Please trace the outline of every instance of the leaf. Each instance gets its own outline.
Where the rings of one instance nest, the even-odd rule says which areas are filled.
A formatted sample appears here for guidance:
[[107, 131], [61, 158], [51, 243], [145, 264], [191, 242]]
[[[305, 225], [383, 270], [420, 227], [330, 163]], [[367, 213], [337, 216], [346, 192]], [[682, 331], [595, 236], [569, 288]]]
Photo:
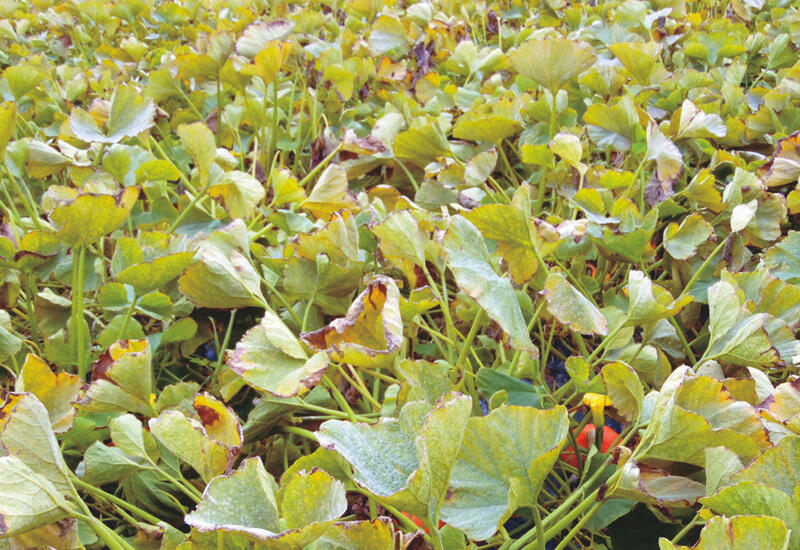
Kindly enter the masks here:
[[705, 356], [706, 359], [714, 358], [737, 363], [742, 365], [763, 366], [780, 364], [784, 359], [779, 347], [783, 338], [788, 338], [789, 350], [795, 348], [790, 335], [781, 336], [780, 331], [770, 330], [773, 326], [770, 315], [765, 313], [751, 314], [747, 308], [743, 307], [742, 298], [732, 283], [723, 280], [716, 283], [708, 289], [709, 313], [709, 328], [710, 338]]
[[232, 218], [238, 218], [249, 219], [253, 214], [256, 206], [266, 195], [265, 189], [260, 182], [248, 174], [237, 170], [228, 172], [216, 183], [208, 188], [208, 194], [213, 197], [221, 198], [226, 209]]
[[682, 103], [678, 129], [676, 139], [689, 138], [720, 138], [725, 137], [727, 133], [727, 129], [725, 124], [719, 115], [715, 114], [708, 114], [701, 110], [693, 103], [687, 99]]
[[310, 211], [316, 217], [329, 221], [334, 211], [345, 209], [358, 210], [358, 203], [353, 193], [349, 190], [347, 174], [345, 170], [337, 164], [330, 164], [323, 172], [306, 200], [301, 203], [302, 207]]
[[705, 376], [696, 376], [688, 367], [684, 366], [675, 370], [664, 383], [656, 399], [651, 420], [642, 439], [648, 444], [643, 447], [647, 451], [639, 458], [643, 460], [650, 458], [695, 464], [701, 466], [705, 464], [704, 448], [722, 445], [732, 450], [744, 461], [748, 461], [769, 445], [766, 431], [754, 407], [748, 403], [733, 399], [722, 383]]
[[379, 368], [389, 366], [402, 345], [403, 337], [402, 319], [400, 313], [400, 294], [394, 281], [387, 276], [377, 276], [370, 282], [365, 290], [356, 298], [345, 317], [336, 319], [320, 330], [302, 333], [300, 338], [311, 350], [325, 351], [331, 361], [346, 363], [356, 366]]
[[56, 207], [50, 215], [51, 220], [57, 229], [59, 237], [68, 247], [84, 247], [97, 242], [102, 237], [117, 229], [125, 222], [139, 195], [139, 189], [135, 187], [128, 187], [118, 195], [80, 193], [74, 200]]
[[0, 159], [5, 157], [6, 148], [9, 142], [14, 137], [17, 112], [16, 104], [12, 102], [5, 102], [0, 107]]
[[438, 128], [433, 124], [429, 124], [420, 128], [411, 128], [398, 134], [394, 140], [393, 146], [394, 154], [397, 158], [410, 161], [419, 166], [423, 167], [438, 158], [451, 156], [449, 144]]
[[403, 270], [410, 281], [414, 275], [415, 271], [413, 267], [417, 266], [421, 268], [425, 266], [425, 255], [426, 235], [419, 229], [419, 223], [408, 209], [391, 213], [385, 220], [371, 227], [373, 234], [379, 239], [381, 252], [385, 258]]
[[14, 331], [11, 321], [10, 315], [4, 310], [0, 310], [0, 361], [4, 361], [10, 357], [18, 353], [22, 348], [23, 339]]
[[659, 58], [660, 45], [655, 42], [648, 42], [643, 44], [639, 42], [618, 42], [620, 43], [609, 44], [608, 47], [614, 55], [622, 64], [638, 84], [645, 85], [650, 84], [650, 78], [654, 68]]
[[69, 492], [68, 468], [65, 463], [50, 423], [48, 412], [42, 403], [31, 393], [9, 393], [0, 409], [0, 452], [5, 455], [19, 459], [36, 472], [37, 476], [45, 478], [57, 491], [60, 496]]
[[[469, 111], [458, 118], [453, 128], [453, 137], [460, 139], [478, 142], [489, 142], [498, 145], [505, 139], [512, 136], [518, 132], [520, 128], [519, 122], [510, 118], [500, 115], [488, 115], [474, 114]], [[494, 157], [496, 161], [496, 151]]]
[[140, 296], [156, 289], [162, 288], [180, 275], [194, 260], [195, 252], [179, 252], [177, 253], [158, 257], [150, 261], [138, 263], [125, 268], [116, 275], [116, 279], [122, 283], [132, 286]]
[[41, 82], [47, 78], [46, 74], [31, 64], [24, 63], [20, 63], [7, 67], [3, 72], [3, 76], [14, 99], [18, 102], [41, 84]]
[[602, 103], [591, 104], [587, 109], [583, 117], [584, 122], [588, 125], [587, 130], [591, 139], [602, 149], [612, 148], [621, 151], [629, 151], [636, 136], [636, 131], [639, 126], [638, 114], [631, 95], [625, 95], [613, 107]]
[[[548, 410], [540, 410], [529, 407], [503, 406], [493, 411], [487, 416], [470, 418], [461, 448], [450, 479], [450, 493], [442, 509], [442, 518], [448, 525], [462, 530], [473, 540], [487, 540], [517, 508], [535, 505], [545, 479], [553, 466], [566, 439], [569, 425], [566, 409], [560, 405]], [[506, 449], [514, 452], [486, 453], [486, 449]]]
[[395, 535], [392, 520], [386, 517], [379, 517], [372, 521], [358, 521], [336, 522], [313, 544], [312, 550], [371, 550], [381, 548], [393, 548]]
[[706, 242], [713, 233], [713, 227], [699, 214], [693, 214], [684, 218], [680, 224], [672, 223], [665, 229], [663, 239], [665, 249], [672, 257], [678, 260], [685, 260], [695, 255], [697, 251], [697, 247]]
[[647, 323], [674, 316], [693, 300], [690, 295], [683, 295], [674, 300], [669, 292], [653, 283], [642, 271], [632, 270], [629, 273], [629, 281], [626, 287], [629, 298], [628, 314], [626, 324], [633, 325]]
[[154, 125], [155, 107], [154, 103], [142, 95], [140, 91], [128, 86], [116, 87], [113, 93], [105, 132], [100, 130], [91, 115], [79, 108], [73, 108], [69, 118], [69, 127], [74, 136], [83, 141], [110, 144], [119, 142], [126, 138], [137, 136]]
[[800, 482], [800, 473], [795, 466], [800, 458], [800, 437], [792, 435], [784, 437], [775, 445], [765, 450], [751, 463], [743, 470], [733, 475], [731, 479], [731, 485], [743, 482], [751, 482], [766, 483], [771, 487], [780, 491], [791, 497], [795, 495]]
[[521, 74], [535, 81], [554, 94], [566, 84], [592, 65], [595, 60], [595, 56], [591, 49], [579, 43], [561, 38], [549, 38], [544, 40], [529, 40], [509, 54], [509, 61], [512, 67]]
[[792, 531], [792, 547], [796, 547], [800, 541], [800, 518], [790, 496], [777, 489], [765, 484], [748, 481], [743, 481], [731, 487], [724, 488], [712, 496], [701, 499], [703, 506], [717, 514], [729, 517], [742, 515], [765, 516], [771, 516], [781, 519]]
[[559, 133], [554, 136], [549, 145], [550, 149], [581, 174], [585, 173], [588, 167], [580, 161], [583, 155], [583, 150], [580, 138], [569, 132], [564, 131]]
[[253, 23], [247, 27], [241, 37], [237, 40], [235, 49], [237, 53], [246, 57], [253, 58], [259, 53], [271, 42], [277, 40], [282, 40], [288, 37], [294, 28], [295, 22], [278, 18], [268, 21]]
[[731, 213], [731, 230], [733, 233], [737, 233], [745, 229], [754, 218], [758, 207], [758, 201], [755, 199], [747, 203], [741, 204], [734, 207]]
[[275, 314], [266, 311], [259, 325], [249, 329], [237, 344], [234, 351], [227, 358], [228, 366], [253, 387], [279, 397], [290, 397], [304, 393], [317, 384], [323, 375], [328, 365], [327, 356], [323, 353], [317, 353], [309, 358], [302, 346], [292, 333]]
[[584, 296], [569, 283], [561, 272], [556, 270], [551, 270], [548, 275], [542, 293], [547, 303], [547, 309], [558, 321], [574, 330], [583, 334], [593, 334], [606, 335], [608, 331], [608, 323], [600, 311]]
[[774, 187], [797, 181], [800, 176], [800, 150], [797, 148], [800, 143], [800, 130], [792, 134], [777, 141], [775, 148], [775, 152], [768, 162], [759, 168], [758, 173], [766, 187]]
[[316, 435], [322, 447], [339, 452], [353, 467], [353, 480], [376, 496], [378, 500], [390, 504], [419, 517], [428, 525], [435, 526], [447, 495], [451, 469], [461, 446], [471, 407], [471, 398], [449, 393], [432, 411], [425, 403], [417, 402], [406, 405], [401, 411], [398, 419], [381, 418], [377, 424], [370, 425], [331, 420], [322, 424]]
[[3, 455], [0, 459], [0, 537], [19, 535], [41, 526], [58, 521], [68, 516], [70, 511], [69, 505], [56, 487], [45, 477], [36, 473], [17, 457]]
[[780, 241], [767, 250], [764, 258], [767, 267], [771, 274], [789, 283], [800, 283], [800, 257], [795, 252], [800, 246], [800, 231], [790, 230]]
[[534, 355], [538, 355], [536, 348], [531, 341], [522, 313], [511, 283], [507, 280], [498, 276], [492, 267], [490, 258], [481, 234], [475, 226], [462, 216], [454, 216], [444, 237], [443, 244], [447, 257], [447, 263], [453, 274], [460, 289], [477, 302], [486, 312], [508, 335], [513, 346]]
[[194, 512], [186, 516], [185, 522], [192, 527], [201, 531], [212, 531], [220, 529], [245, 533], [256, 538], [266, 538], [280, 531], [276, 495], [278, 488], [273, 478], [264, 468], [260, 458], [249, 458], [244, 460], [238, 469], [230, 475], [214, 478], [205, 489], [203, 499]]
[[[789, 546], [790, 535], [786, 524], [777, 518], [757, 516], [736, 516], [732, 518], [715, 517], [711, 519], [702, 530], [698, 544], [692, 547], [692, 550], [751, 550], [757, 548], [780, 550], [787, 550]], [[663, 537], [659, 542], [659, 550], [690, 550], [689, 547], [674, 545]]]
[[283, 486], [278, 493], [279, 507], [289, 529], [297, 529], [316, 522], [325, 522], [335, 519], [344, 514], [347, 508], [347, 502], [345, 494], [345, 485], [323, 470], [315, 469], [310, 472], [299, 472], [288, 478], [283, 480]]
[[381, 15], [372, 25], [372, 29], [368, 37], [368, 41], [370, 52], [374, 55], [380, 55], [388, 53], [394, 50], [400, 51], [407, 49], [407, 32], [400, 20], [396, 17], [389, 15]]
[[644, 392], [638, 376], [630, 366], [620, 361], [615, 361], [604, 366], [600, 372], [606, 387], [607, 394], [617, 412], [630, 422], [638, 422], [644, 399]]
[[478, 229], [484, 236], [497, 242], [498, 249], [507, 264], [512, 280], [517, 284], [523, 284], [532, 278], [538, 267], [538, 262], [535, 255], [534, 245], [531, 239], [527, 219], [523, 211], [511, 205], [490, 204], [477, 207], [463, 216]]
[[249, 240], [246, 225], [240, 220], [235, 220], [223, 229], [212, 232], [207, 239], [199, 243], [199, 261], [188, 268], [178, 280], [179, 290], [190, 300], [198, 306], [225, 309], [249, 307], [264, 307], [265, 300], [261, 291], [261, 278], [251, 263], [249, 255]]
[[155, 415], [150, 345], [146, 339], [124, 340], [112, 344], [104, 354], [93, 364], [91, 384], [86, 388], [84, 394], [77, 402], [78, 407], [91, 412], [132, 412], [150, 416]]
[[22, 370], [15, 387], [16, 392], [29, 392], [36, 396], [42, 404], [46, 407], [54, 433], [61, 433], [69, 430], [72, 426], [76, 411], [73, 405], [83, 384], [79, 376], [63, 372], [54, 373], [49, 366], [40, 358], [32, 354], [27, 354]]
[[208, 184], [211, 167], [214, 165], [216, 157], [216, 143], [214, 135], [205, 123], [200, 122], [196, 122], [191, 124], [185, 124], [180, 126], [177, 131], [181, 144], [191, 158], [198, 171], [199, 182], [202, 187]]
[[660, 201], [673, 195], [673, 186], [681, 175], [683, 171], [683, 161], [681, 152], [673, 142], [666, 138], [657, 124], [652, 122], [648, 125], [647, 134], [647, 160], [656, 161], [656, 171], [654, 175], [655, 182], [661, 187]]
[[625, 498], [631, 498], [637, 501], [661, 507], [686, 507], [695, 505], [699, 498], [705, 494], [705, 489], [703, 484], [685, 477], [673, 475], [666, 471], [631, 458], [623, 466], [619, 483], [614, 495]]
[[177, 411], [169, 410], [150, 420], [148, 424], [153, 435], [164, 447], [195, 469], [203, 480], [207, 481], [230, 470], [236, 457], [241, 450], [242, 440], [242, 433], [238, 418], [232, 410], [206, 393], [195, 396], [193, 407], [200, 420], [190, 418]]

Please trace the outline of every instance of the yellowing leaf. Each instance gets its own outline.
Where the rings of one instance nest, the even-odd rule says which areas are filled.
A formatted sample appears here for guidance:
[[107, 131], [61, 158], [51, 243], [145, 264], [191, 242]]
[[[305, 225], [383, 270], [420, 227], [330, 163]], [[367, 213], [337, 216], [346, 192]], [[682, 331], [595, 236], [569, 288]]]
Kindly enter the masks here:
[[71, 247], [86, 246], [97, 243], [99, 239], [117, 229], [125, 222], [139, 195], [139, 189], [135, 187], [128, 187], [117, 196], [101, 194], [80, 194], [72, 201], [56, 207], [50, 216], [52, 221], [58, 230], [59, 236], [65, 244]]
[[349, 189], [346, 170], [336, 164], [331, 164], [323, 172], [306, 200], [302, 202], [302, 207], [308, 210], [316, 217], [328, 220], [335, 211], [343, 209], [358, 210], [359, 206], [354, 195]]
[[567, 281], [564, 275], [558, 271], [552, 270], [548, 275], [542, 293], [547, 303], [547, 309], [558, 321], [583, 334], [597, 334], [604, 335], [608, 333], [608, 323], [597, 307]]
[[28, 353], [15, 389], [19, 392], [29, 392], [35, 395], [48, 411], [53, 431], [59, 433], [69, 430], [72, 426], [76, 411], [73, 405], [83, 384], [82, 380], [78, 376], [64, 372], [53, 373], [50, 366], [37, 356]]

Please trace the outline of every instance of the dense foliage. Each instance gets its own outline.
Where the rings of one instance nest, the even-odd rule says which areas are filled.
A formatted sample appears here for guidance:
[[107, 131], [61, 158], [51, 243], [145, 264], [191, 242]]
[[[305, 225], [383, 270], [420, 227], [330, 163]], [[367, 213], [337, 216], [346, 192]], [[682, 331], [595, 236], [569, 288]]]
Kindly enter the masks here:
[[800, 245], [800, 60], [800, 10], [791, 0], [432, 1], [318, 0], [288, 4], [280, 1], [0, 0], [0, 210], [0, 392], [0, 548], [225, 549], [265, 548], [286, 550], [661, 548], [800, 549]]

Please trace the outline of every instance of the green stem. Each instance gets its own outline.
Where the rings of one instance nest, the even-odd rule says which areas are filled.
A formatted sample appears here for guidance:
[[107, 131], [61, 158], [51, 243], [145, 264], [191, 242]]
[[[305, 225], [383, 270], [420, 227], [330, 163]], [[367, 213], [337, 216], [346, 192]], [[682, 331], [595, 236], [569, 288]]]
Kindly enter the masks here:
[[109, 501], [126, 510], [138, 516], [144, 520], [156, 526], [161, 520], [136, 506], [116, 496], [85, 482], [73, 474], [70, 477], [71, 482], [78, 487], [98, 499]]
[[694, 274], [684, 288], [679, 298], [687, 295], [691, 289], [711, 262], [724, 247], [726, 243], [726, 239], [723, 239], [706, 259], [700, 267]]
[[180, 212], [180, 213], [169, 227], [167, 230], [168, 233], [172, 233], [179, 226], [183, 219], [187, 216], [197, 203], [200, 200], [204, 197], [206, 192], [208, 188], [208, 183], [194, 195], [189, 204]]
[[469, 377], [465, 374], [468, 368], [470, 374], [474, 374], [472, 370], [472, 366], [470, 362], [465, 360], [479, 329], [479, 326], [485, 316], [484, 309], [480, 308], [474, 319], [471, 327], [463, 343], [458, 357], [455, 364], [456, 368], [462, 372], [462, 380], [470, 380], [466, 383], [469, 392], [473, 399], [474, 404], [479, 406], [477, 391], [474, 385], [474, 377]]
[[[278, 117], [279, 113], [278, 106], [278, 91], [277, 80], [273, 80], [272, 84], [273, 90], [273, 99], [272, 97], [273, 106], [272, 121], [270, 131], [269, 154], [268, 159], [272, 160], [276, 150], [277, 144]], [[271, 162], [270, 173], [272, 172], [272, 168], [273, 162]]]
[[73, 289], [71, 318], [72, 332], [71, 336], [73, 343], [79, 376], [85, 380], [88, 369], [86, 342], [87, 336], [85, 328], [83, 301], [83, 290], [85, 255], [85, 246], [79, 245], [77, 248], [73, 248], [73, 262], [72, 283]]
[[123, 539], [115, 532], [108, 527], [102, 522], [93, 516], [84, 514], [74, 513], [74, 516], [81, 519], [88, 524], [97, 535], [105, 544], [111, 550], [136, 550]]

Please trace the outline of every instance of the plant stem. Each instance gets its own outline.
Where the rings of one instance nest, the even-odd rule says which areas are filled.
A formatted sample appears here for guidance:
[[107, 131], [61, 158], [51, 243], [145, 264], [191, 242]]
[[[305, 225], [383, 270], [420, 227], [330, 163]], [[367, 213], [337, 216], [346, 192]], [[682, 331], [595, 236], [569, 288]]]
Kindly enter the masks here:
[[71, 482], [78, 487], [97, 498], [111, 502], [121, 507], [138, 516], [144, 520], [156, 526], [161, 520], [136, 506], [116, 496], [85, 482], [73, 474], [70, 477]]
[[79, 244], [77, 248], [73, 248], [73, 261], [72, 284], [73, 288], [72, 299], [71, 322], [72, 331], [71, 335], [78, 369], [78, 373], [82, 380], [85, 380], [88, 369], [86, 343], [87, 336], [84, 317], [83, 298], [84, 267], [85, 259], [85, 246]]
[[724, 247], [726, 243], [726, 239], [723, 239], [711, 253], [687, 283], [680, 295], [679, 298], [687, 295], [691, 289], [711, 262]]

